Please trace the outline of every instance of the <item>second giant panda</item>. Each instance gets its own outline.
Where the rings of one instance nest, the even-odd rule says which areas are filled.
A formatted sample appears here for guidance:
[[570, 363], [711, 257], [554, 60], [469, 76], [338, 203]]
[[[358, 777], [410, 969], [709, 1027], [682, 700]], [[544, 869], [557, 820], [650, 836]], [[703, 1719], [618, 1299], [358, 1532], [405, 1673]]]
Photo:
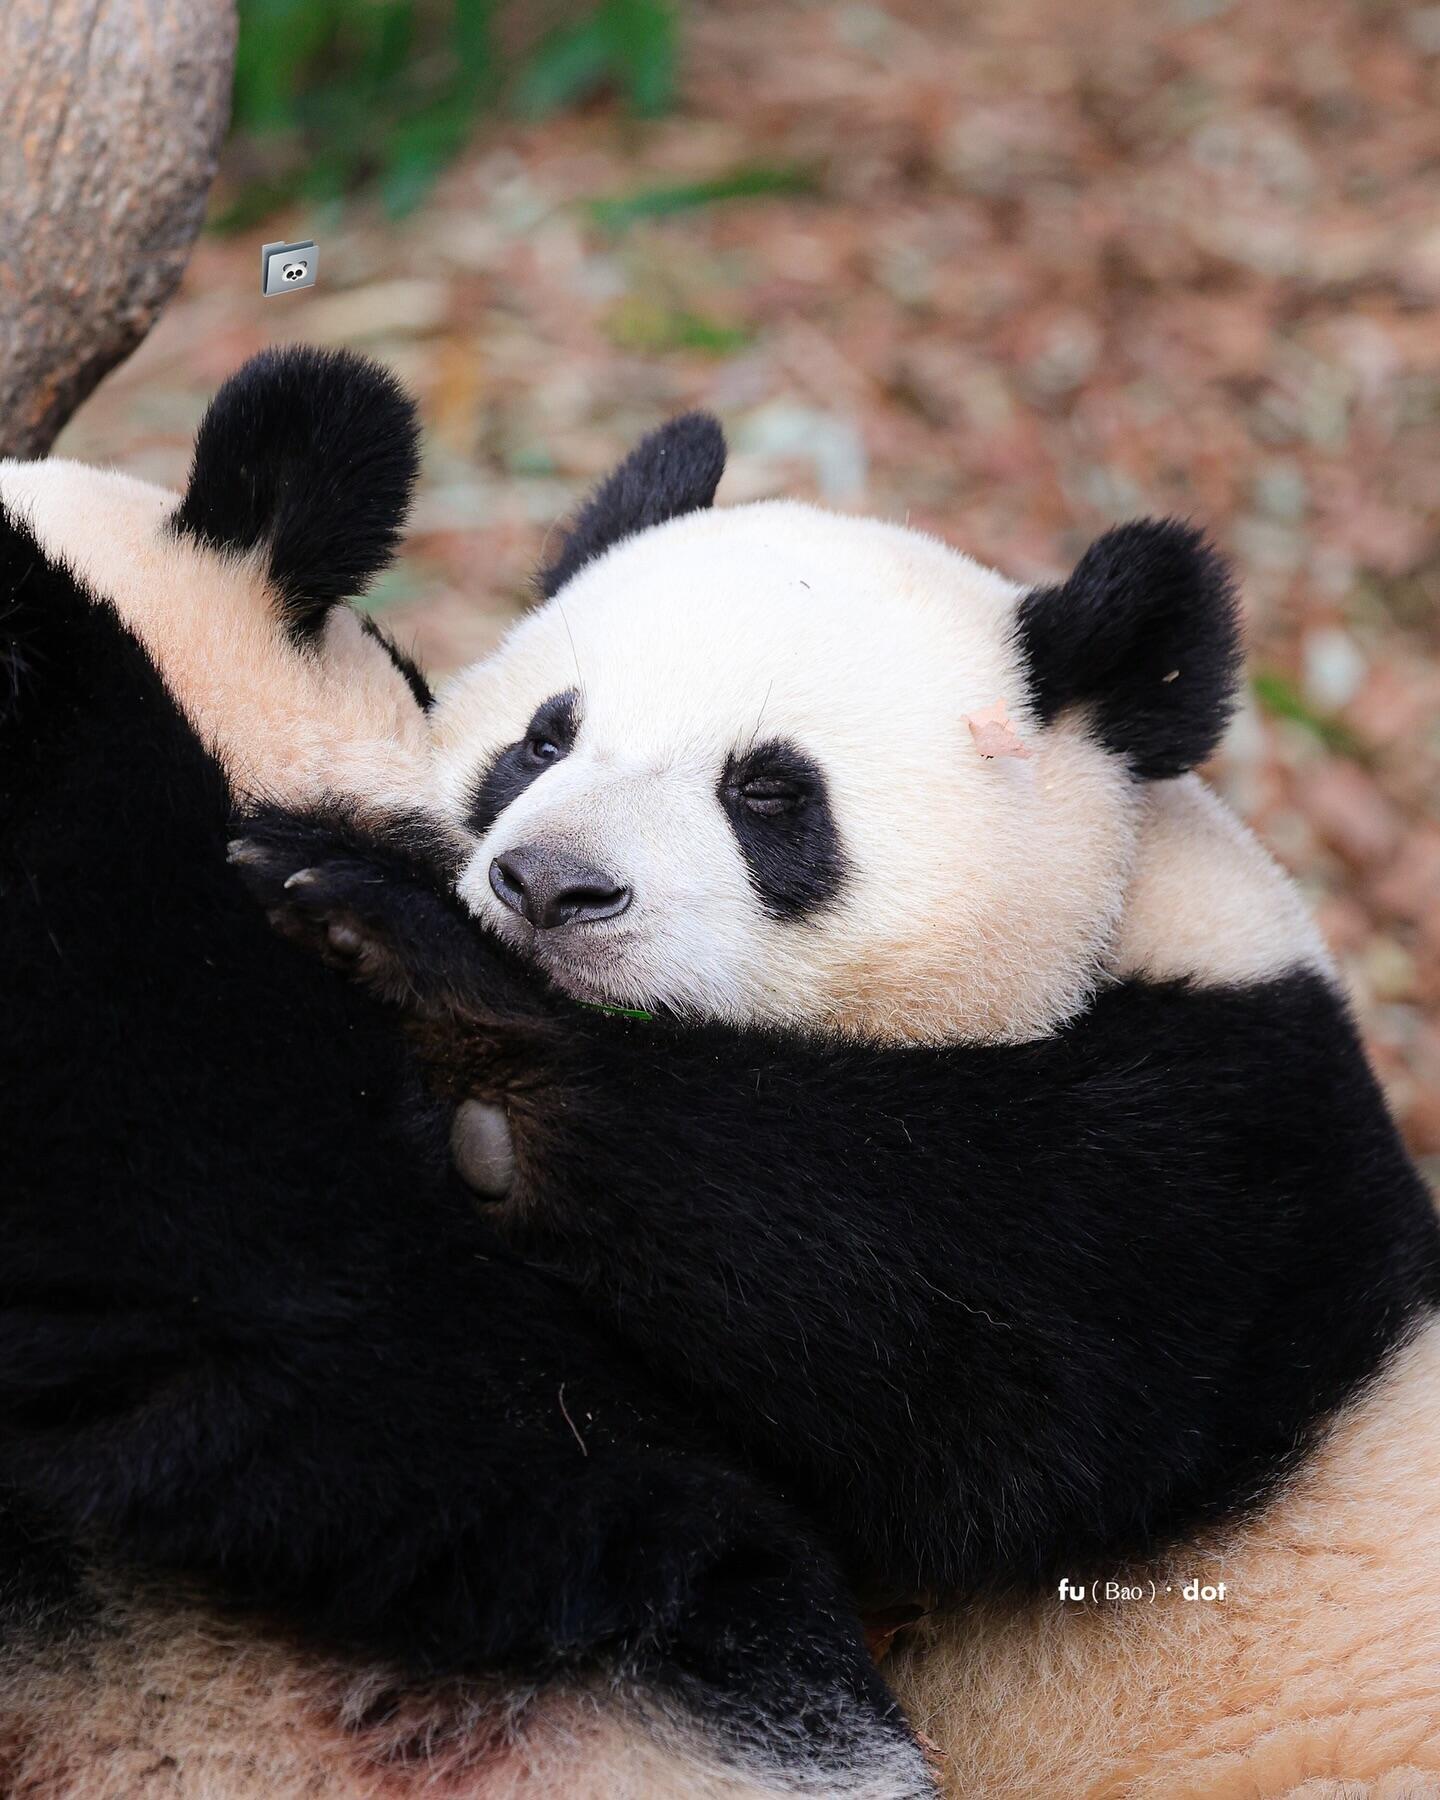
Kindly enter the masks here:
[[[724, 457], [715, 426], [692, 418], [644, 443], [584, 510], [543, 582], [549, 601], [435, 703], [436, 787], [452, 826], [470, 838], [455, 885], [333, 821], [257, 831], [253, 879], [279, 916], [411, 1000], [451, 1096], [507, 1113], [516, 1173], [497, 1214], [510, 1242], [573, 1272], [641, 1352], [685, 1381], [826, 1520], [857, 1578], [886, 1593], [951, 1595], [888, 1665], [899, 1692], [942, 1751], [954, 1795], [1275, 1795], [1297, 1791], [1419, 1795], [1440, 1789], [1440, 1268], [1433, 1209], [1388, 1120], [1324, 950], [1289, 882], [1191, 772], [1222, 732], [1239, 666], [1228, 576], [1193, 531], [1162, 522], [1107, 533], [1062, 584], [1027, 591], [919, 534], [782, 503], [709, 511]], [[500, 1053], [517, 1024], [495, 1000], [494, 955], [465, 925], [465, 908], [590, 1012], [566, 1014], [517, 1081]], [[699, 1138], [725, 1176], [678, 1207], [662, 1176]], [[604, 1179], [638, 1140], [655, 1181]], [[628, 1093], [618, 1117], [595, 1094]]]
[[389, 380], [356, 359], [291, 354], [254, 363], [216, 397], [184, 496], [65, 464], [0, 464], [0, 1133], [5, 1148], [0, 1283], [0, 1792], [20, 1800], [393, 1800], [400, 1795], [746, 1800], [783, 1794], [913, 1800], [932, 1790], [922, 1756], [872, 1668], [854, 1605], [825, 1546], [759, 1470], [647, 1369], [561, 1273], [518, 1258], [449, 1174], [444, 1124], [391, 1020], [274, 936], [226, 859], [233, 803], [351, 792], [406, 798], [424, 739], [416, 673], [333, 605], [384, 561], [415, 470], [413, 419]]

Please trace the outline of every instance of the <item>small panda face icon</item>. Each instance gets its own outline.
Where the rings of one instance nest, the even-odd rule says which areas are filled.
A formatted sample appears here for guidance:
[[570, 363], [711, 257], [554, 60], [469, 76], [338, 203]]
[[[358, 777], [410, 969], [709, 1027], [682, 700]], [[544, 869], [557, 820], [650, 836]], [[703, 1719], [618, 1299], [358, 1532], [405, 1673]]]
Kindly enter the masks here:
[[[275, 295], [312, 288], [316, 284], [319, 264], [318, 247], [313, 239], [269, 243], [262, 246], [261, 265], [261, 290], [263, 295]], [[1, 9], [5, 0], [0, 0]]]

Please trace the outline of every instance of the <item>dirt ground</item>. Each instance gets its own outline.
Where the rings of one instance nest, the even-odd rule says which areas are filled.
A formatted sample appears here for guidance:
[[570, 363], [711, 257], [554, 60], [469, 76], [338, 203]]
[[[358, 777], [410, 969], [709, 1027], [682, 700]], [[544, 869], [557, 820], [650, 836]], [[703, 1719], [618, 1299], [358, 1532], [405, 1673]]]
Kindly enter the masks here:
[[[722, 414], [735, 449], [722, 500], [791, 492], [922, 524], [1020, 579], [1052, 577], [1108, 524], [1146, 511], [1181, 512], [1205, 523], [1241, 571], [1255, 687], [1212, 774], [1303, 884], [1349, 977], [1373, 1055], [1411, 1143], [1440, 1176], [1440, 10], [1372, 0], [1088, 0], [894, 0], [882, 5], [716, 0], [686, 9], [683, 103], [671, 118], [641, 127], [608, 104], [539, 126], [489, 125], [420, 213], [393, 227], [359, 204], [342, 217], [284, 214], [243, 239], [203, 241], [179, 299], [150, 340], [70, 425], [61, 449], [175, 483], [206, 394], [247, 353], [288, 337], [361, 346], [392, 363], [421, 396], [430, 441], [409, 556], [375, 601], [437, 669], [479, 654], [519, 610], [548, 526], [642, 429], [679, 408], [701, 404]], [[316, 291], [262, 302], [257, 285], [260, 241], [314, 233], [323, 257]], [[705, 202], [694, 186], [737, 176], [754, 194]]]

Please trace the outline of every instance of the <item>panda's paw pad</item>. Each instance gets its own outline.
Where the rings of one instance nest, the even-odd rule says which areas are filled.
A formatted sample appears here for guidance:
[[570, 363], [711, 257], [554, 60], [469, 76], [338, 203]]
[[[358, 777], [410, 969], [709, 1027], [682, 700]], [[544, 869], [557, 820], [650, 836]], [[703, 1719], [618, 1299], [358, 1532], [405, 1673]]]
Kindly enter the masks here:
[[327, 927], [327, 939], [331, 952], [337, 956], [349, 959], [358, 958], [366, 948], [367, 941], [362, 931], [354, 924], [339, 919], [330, 921]]

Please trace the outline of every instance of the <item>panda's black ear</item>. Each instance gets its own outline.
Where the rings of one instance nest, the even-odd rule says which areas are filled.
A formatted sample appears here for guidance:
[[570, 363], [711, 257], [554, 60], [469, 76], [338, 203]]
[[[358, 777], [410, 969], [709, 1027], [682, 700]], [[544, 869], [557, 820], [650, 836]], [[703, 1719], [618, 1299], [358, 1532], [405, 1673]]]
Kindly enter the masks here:
[[604, 479], [569, 527], [560, 550], [538, 577], [538, 585], [545, 598], [554, 595], [582, 566], [624, 538], [678, 516], [710, 507], [724, 469], [727, 449], [721, 426], [711, 415], [695, 412], [678, 417], [650, 434]]
[[316, 636], [331, 605], [360, 593], [395, 554], [418, 472], [418, 429], [413, 404], [391, 373], [356, 353], [296, 346], [260, 352], [228, 379], [215, 396], [199, 428], [186, 494], [173, 520], [174, 529], [222, 552], [246, 553], [263, 546], [286, 624], [299, 642]]
[[1138, 521], [1107, 532], [1087, 549], [1067, 582], [1025, 594], [1018, 611], [1019, 640], [1028, 666], [1033, 704], [1046, 725], [1071, 706], [1088, 707], [1092, 730], [1109, 751], [1125, 759], [1136, 778], [1159, 779], [1180, 775], [1204, 760], [1218, 745], [1233, 706], [1241, 662], [1238, 608], [1229, 570], [1201, 533], [1181, 521]]

